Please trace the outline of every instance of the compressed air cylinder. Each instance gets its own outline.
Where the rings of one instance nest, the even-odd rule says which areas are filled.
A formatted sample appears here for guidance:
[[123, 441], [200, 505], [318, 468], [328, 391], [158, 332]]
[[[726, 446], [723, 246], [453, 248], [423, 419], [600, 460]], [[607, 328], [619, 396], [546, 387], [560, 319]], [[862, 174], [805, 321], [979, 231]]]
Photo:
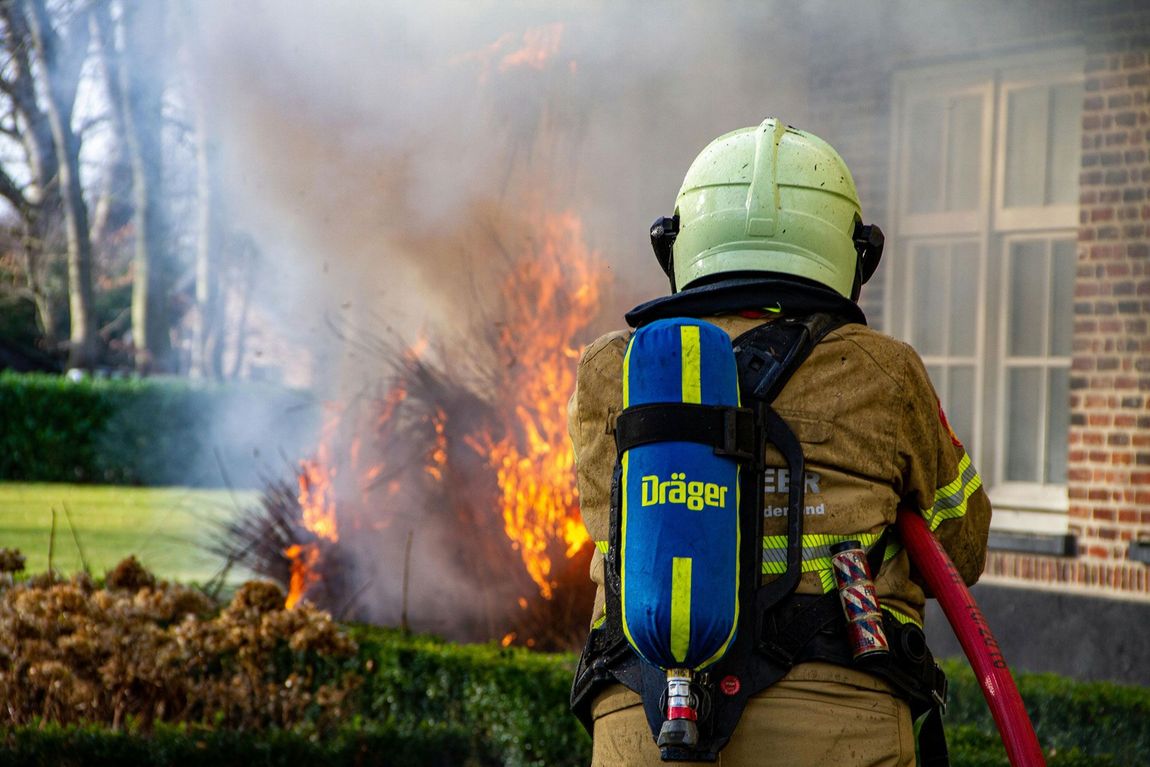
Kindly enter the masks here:
[[841, 602], [847, 622], [848, 639], [854, 659], [889, 652], [889, 646], [882, 623], [882, 616], [875, 589], [869, 570], [864, 549], [858, 541], [852, 540], [830, 546], [832, 569]]
[[[719, 659], [733, 639], [738, 619], [739, 541], [739, 463], [728, 457], [716, 455], [712, 446], [689, 441], [664, 441], [631, 448], [622, 454], [621, 532], [622, 622], [628, 641], [643, 658], [662, 669], [700, 670]], [[660, 320], [638, 329], [629, 343], [624, 364], [624, 408], [653, 403], [684, 403], [737, 406], [739, 402], [737, 370], [729, 336], [714, 325], [694, 319]]]

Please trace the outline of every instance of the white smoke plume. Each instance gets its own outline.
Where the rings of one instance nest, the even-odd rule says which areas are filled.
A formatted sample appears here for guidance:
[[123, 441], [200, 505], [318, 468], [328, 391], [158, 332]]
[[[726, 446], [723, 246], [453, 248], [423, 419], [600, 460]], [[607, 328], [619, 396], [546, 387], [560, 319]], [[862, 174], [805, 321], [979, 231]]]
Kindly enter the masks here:
[[795, 68], [794, 36], [773, 20], [770, 8], [692, 4], [386, 3], [268, 0], [238, 4], [213, 1], [197, 5], [198, 67], [217, 118], [228, 207], [260, 245], [269, 262], [258, 291], [289, 335], [305, 348], [330, 349], [334, 341], [323, 321], [325, 313], [362, 325], [388, 325], [412, 335], [419, 327], [467, 322], [465, 308], [503, 267], [492, 239], [513, 250], [525, 215], [566, 208], [582, 216], [588, 237], [620, 284], [607, 314], [616, 318], [634, 301], [665, 289], [647, 242], [647, 226], [655, 216], [669, 212], [683, 172], [693, 155], [712, 137], [775, 113], [801, 124], [805, 71]]

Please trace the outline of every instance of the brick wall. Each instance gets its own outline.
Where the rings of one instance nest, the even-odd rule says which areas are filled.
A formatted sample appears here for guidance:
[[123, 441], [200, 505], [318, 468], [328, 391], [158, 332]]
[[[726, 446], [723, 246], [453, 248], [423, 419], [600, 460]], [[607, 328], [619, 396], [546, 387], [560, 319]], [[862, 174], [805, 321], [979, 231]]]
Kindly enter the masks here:
[[[892, 77], [898, 61], [924, 63], [948, 57], [987, 55], [1041, 47], [1046, 39], [1056, 45], [1081, 44], [1087, 50], [1080, 184], [1080, 219], [1071, 382], [1068, 491], [1070, 532], [1078, 538], [1079, 554], [1073, 558], [991, 551], [986, 573], [1019, 583], [1078, 590], [1114, 596], [1150, 597], [1150, 566], [1127, 559], [1130, 540], [1150, 540], [1150, 10], [1143, 0], [1068, 0], [1048, 5], [1041, 28], [990, 22], [967, 39], [936, 34], [936, 39], [890, 39], [890, 47], [845, 45], [823, 49], [811, 72], [811, 127], [840, 150], [855, 176], [868, 220], [886, 222]], [[873, 324], [881, 328], [882, 282], [864, 289], [862, 304]], [[991, 5], [988, 18], [1007, 10]]]
[[[1106, 35], [1087, 60], [1083, 120], [1078, 275], [1076, 284], [1069, 457], [1070, 524], [1079, 542], [1079, 559], [1034, 572], [1032, 577], [1072, 584], [1099, 583], [1120, 591], [1149, 593], [1145, 564], [1126, 560], [1130, 540], [1150, 537], [1150, 235], [1150, 44], [1144, 36], [1126, 40]], [[1004, 574], [1019, 574], [1029, 566], [1002, 554], [991, 565]], [[1147, 29], [1143, 12], [1140, 29]]]

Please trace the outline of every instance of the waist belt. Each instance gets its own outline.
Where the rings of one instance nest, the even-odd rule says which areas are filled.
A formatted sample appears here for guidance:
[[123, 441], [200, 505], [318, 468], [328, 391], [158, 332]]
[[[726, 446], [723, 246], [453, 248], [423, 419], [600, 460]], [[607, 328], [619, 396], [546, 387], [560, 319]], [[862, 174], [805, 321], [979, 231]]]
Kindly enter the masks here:
[[[896, 694], [907, 701], [915, 720], [923, 719], [918, 738], [922, 765], [943, 767], [949, 763], [941, 719], [947, 693], [947, 680], [928, 649], [922, 629], [912, 623], [902, 623], [884, 613], [884, 626], [890, 645], [890, 655], [853, 662], [846, 638], [845, 621], [837, 594], [793, 595], [761, 617], [759, 634], [750, 640], [743, 636], [743, 653], [737, 647], [694, 682], [691, 691], [698, 698], [700, 747], [689, 751], [665, 750], [665, 760], [713, 761], [732, 736], [747, 699], [779, 681], [796, 665], [816, 660], [863, 670], [888, 682]], [[648, 722], [654, 726], [664, 718], [658, 692], [666, 686], [663, 672], [639, 658], [610, 619], [592, 632], [579, 662], [572, 689], [571, 708], [589, 733], [593, 732], [592, 704], [597, 696], [610, 685], [620, 683], [641, 695]]]

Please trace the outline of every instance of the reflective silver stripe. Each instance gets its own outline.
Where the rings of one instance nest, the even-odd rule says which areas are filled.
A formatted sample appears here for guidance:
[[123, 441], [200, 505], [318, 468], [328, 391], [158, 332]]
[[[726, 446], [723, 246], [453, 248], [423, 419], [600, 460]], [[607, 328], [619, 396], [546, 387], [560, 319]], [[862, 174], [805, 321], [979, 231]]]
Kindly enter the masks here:
[[966, 514], [969, 498], [982, 486], [982, 481], [968, 454], [964, 454], [959, 466], [959, 474], [954, 480], [936, 491], [932, 508], [921, 512], [933, 532], [944, 520], [960, 518]]
[[[879, 534], [860, 534], [849, 535], [813, 534], [802, 536], [802, 573], [818, 572], [824, 592], [828, 592], [835, 587], [833, 579], [829, 549], [832, 545], [849, 540], [858, 540], [864, 548], [869, 548], [878, 540]], [[786, 569], [786, 536], [763, 536], [763, 552], [762, 575], [776, 575], [784, 573]], [[882, 561], [887, 562], [901, 551], [901, 546], [896, 540], [888, 540]]]

